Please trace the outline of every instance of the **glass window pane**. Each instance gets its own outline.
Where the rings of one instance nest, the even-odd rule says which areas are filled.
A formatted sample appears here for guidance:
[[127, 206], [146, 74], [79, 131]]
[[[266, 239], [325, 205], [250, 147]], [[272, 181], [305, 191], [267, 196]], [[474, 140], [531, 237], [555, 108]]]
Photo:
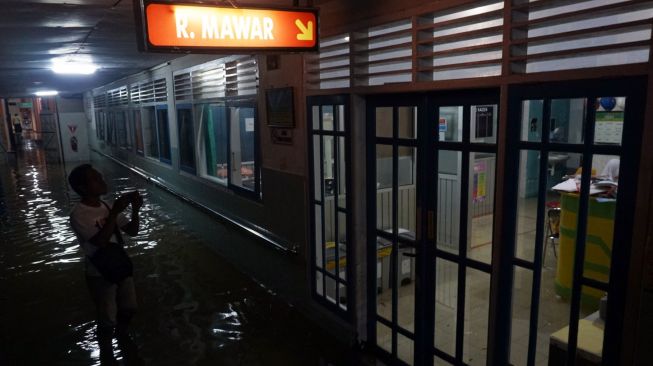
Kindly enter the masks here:
[[338, 161], [337, 165], [338, 173], [337, 183], [339, 199], [339, 207], [346, 208], [346, 201], [345, 196], [347, 192], [347, 186], [346, 188], [347, 180], [347, 161], [345, 139], [344, 137], [337, 137], [338, 149]]
[[397, 274], [396, 287], [398, 292], [397, 317], [398, 325], [411, 332], [414, 332], [415, 312], [415, 284], [414, 280], [415, 272], [415, 248], [399, 244], [397, 260]]
[[406, 337], [401, 334], [397, 334], [397, 355], [399, 359], [403, 361], [409, 365], [413, 365], [414, 353], [414, 341], [410, 338]]
[[125, 148], [127, 147], [127, 129], [124, 112], [122, 111], [117, 111], [115, 114], [116, 131], [117, 139], [118, 146]]
[[461, 171], [462, 157], [461, 152], [444, 150], [438, 151], [438, 159], [437, 196], [436, 228], [437, 232], [437, 248], [455, 253], [459, 253], [460, 227], [460, 208], [461, 186]]
[[322, 106], [322, 116], [323, 130], [328, 131], [333, 131], [334, 127], [334, 110], [333, 106], [329, 105], [326, 105]]
[[[517, 217], [515, 257], [529, 261], [534, 261], [534, 257], [536, 237], [539, 179], [540, 151], [527, 150], [520, 153], [520, 161], [517, 206]], [[557, 236], [558, 231], [557, 226], [555, 232]]]
[[337, 110], [337, 114], [336, 112], [338, 131], [344, 132], [345, 130], [345, 120], [348, 116], [345, 116], [345, 110], [344, 105], [338, 105], [336, 106]]
[[393, 200], [392, 202], [392, 178], [393, 174], [392, 155], [393, 146], [389, 145], [376, 145], [376, 183], [377, 191], [376, 195], [377, 225], [377, 229], [382, 230], [392, 229]]
[[594, 144], [601, 144], [621, 145], [623, 131], [624, 117], [624, 113], [626, 101], [626, 97], [602, 97], [596, 99], [595, 123]]
[[436, 348], [452, 356], [455, 354], [456, 342], [457, 303], [458, 281], [458, 264], [440, 258], [436, 258], [435, 297], [435, 318], [434, 341]]
[[159, 108], [157, 111], [157, 120], [159, 151], [160, 155], [159, 158], [163, 161], [170, 162], [171, 158], [171, 152], [170, 139], [168, 119], [168, 109]]
[[317, 271], [316, 274], [316, 290], [317, 294], [324, 296], [324, 284], [323, 279], [324, 275], [321, 272]]
[[143, 131], [141, 120], [141, 111], [137, 109], [132, 111], [134, 122], [134, 133], [136, 149], [137, 152], [142, 154], [144, 152]]
[[486, 365], [487, 351], [488, 324], [489, 308], [490, 282], [490, 274], [473, 269], [467, 268], [466, 272], [465, 321], [463, 356], [468, 365]]
[[494, 198], [496, 175], [496, 155], [491, 153], [477, 153], [470, 153], [469, 179], [468, 218], [468, 225], [469, 231], [467, 240], [468, 250], [468, 257], [487, 263], [491, 263], [492, 257], [492, 248], [494, 205]]
[[203, 153], [201, 155], [204, 161], [202, 174], [207, 176], [214, 177], [217, 182], [226, 186], [228, 179], [228, 146], [227, 123], [227, 111], [225, 107], [221, 105], [213, 105], [205, 104], [198, 106], [198, 113], [204, 140], [202, 146]]
[[230, 107], [230, 122], [231, 172], [230, 183], [249, 190], [255, 190], [255, 112], [254, 108], [244, 107]]
[[344, 310], [347, 310], [347, 286], [341, 283], [339, 283], [339, 307]]
[[416, 158], [416, 148], [399, 146], [398, 151], [398, 170], [396, 173], [399, 184], [397, 196], [397, 220], [398, 226], [397, 231], [399, 236], [407, 240], [415, 241], [416, 219], [416, 188], [415, 184]]
[[314, 246], [315, 253], [316, 263], [315, 263], [318, 268], [323, 268], [323, 255], [324, 245], [322, 233], [323, 228], [322, 205], [314, 205], [315, 229], [315, 248]]
[[477, 106], [471, 106], [470, 116], [471, 120], [471, 127], [470, 132], [471, 142], [480, 143], [496, 143], [497, 133], [498, 109], [497, 105], [481, 105]]
[[335, 275], [336, 271], [338, 250], [336, 243], [336, 213], [334, 201], [334, 196], [325, 197], [324, 208], [324, 223], [327, 266], [327, 270], [331, 273]]
[[312, 126], [313, 130], [320, 130], [319, 120], [320, 116], [320, 107], [318, 106], [312, 106]]
[[393, 107], [377, 107], [376, 110], [376, 114], [375, 118], [376, 124], [376, 137], [393, 137]]
[[440, 107], [438, 112], [439, 134], [439, 141], [462, 141], [462, 134], [463, 106], [448, 106], [446, 107]]
[[143, 113], [143, 119], [144, 123], [143, 127], [144, 133], [145, 155], [149, 157], [153, 157], [158, 159], [159, 155], [159, 150], [157, 134], [156, 114], [155, 113], [154, 107], [146, 107], [142, 109]]
[[390, 328], [384, 325], [377, 321], [377, 326], [376, 331], [377, 337], [376, 341], [378, 346], [388, 352], [392, 352], [392, 332]]
[[347, 256], [347, 241], [346, 228], [347, 230], [346, 214], [339, 212], [338, 215], [338, 240], [339, 256], [338, 271], [339, 275], [342, 280], [346, 280], [347, 278], [346, 274]]
[[522, 102], [522, 112], [521, 131], [520, 140], [525, 141], [538, 142], [542, 141], [543, 106], [543, 100], [526, 100]]
[[528, 350], [530, 323], [532, 287], [533, 281], [533, 271], [514, 266], [514, 276], [512, 306], [511, 340], [510, 347], [510, 362], [514, 365], [527, 365]]
[[390, 284], [391, 270], [391, 264], [392, 242], [384, 238], [377, 237], [377, 259], [376, 268], [377, 290], [377, 315], [378, 315], [388, 320], [392, 320], [392, 288]]
[[194, 140], [194, 131], [192, 111], [190, 108], [180, 108], [178, 111], [177, 121], [178, 125], [179, 147], [180, 159], [180, 164], [181, 168], [194, 173], [195, 171], [195, 153], [194, 149], [195, 145]]
[[583, 136], [584, 134], [587, 100], [582, 97], [577, 99], [555, 99], [551, 100], [550, 117], [550, 125], [549, 138], [551, 142], [577, 144], [583, 143]]
[[326, 299], [330, 302], [334, 304], [336, 304], [336, 280], [331, 277], [327, 275], [325, 275], [325, 289]]
[[417, 122], [417, 107], [409, 106], [411, 107], [398, 107], [398, 130], [399, 138], [415, 138], [416, 134]]
[[314, 174], [313, 178], [314, 182], [314, 200], [322, 200], [322, 186], [323, 182], [322, 175], [322, 166], [320, 152], [321, 154], [321, 139], [319, 135], [313, 135], [313, 164]]
[[335, 193], [335, 165], [335, 140], [333, 136], [322, 136], [323, 160], [323, 174], [324, 182], [325, 196], [333, 196]]

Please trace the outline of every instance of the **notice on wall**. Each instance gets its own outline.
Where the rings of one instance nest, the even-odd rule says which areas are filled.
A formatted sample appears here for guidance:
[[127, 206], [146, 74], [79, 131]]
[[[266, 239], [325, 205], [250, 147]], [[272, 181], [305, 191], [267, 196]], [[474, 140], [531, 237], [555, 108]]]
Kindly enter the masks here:
[[623, 123], [624, 113], [620, 111], [612, 112], [596, 111], [595, 138], [595, 143], [614, 144], [620, 144], [622, 140], [623, 128]]
[[245, 118], [245, 131], [248, 132], [254, 132], [255, 129], [254, 118]]
[[486, 197], [486, 183], [487, 169], [487, 165], [485, 161], [479, 161], [474, 163], [473, 172], [473, 202], [479, 202], [484, 201]]

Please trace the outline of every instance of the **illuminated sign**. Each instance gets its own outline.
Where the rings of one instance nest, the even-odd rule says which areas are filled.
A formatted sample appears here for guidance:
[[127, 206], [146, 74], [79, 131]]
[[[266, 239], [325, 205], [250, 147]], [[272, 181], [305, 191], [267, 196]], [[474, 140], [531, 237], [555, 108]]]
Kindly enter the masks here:
[[219, 52], [227, 50], [288, 51], [316, 51], [318, 47], [318, 15], [316, 9], [282, 9], [216, 6], [203, 4], [175, 3], [142, 0], [138, 6], [137, 12], [142, 30], [142, 38], [141, 47], [146, 51], [177, 52]]

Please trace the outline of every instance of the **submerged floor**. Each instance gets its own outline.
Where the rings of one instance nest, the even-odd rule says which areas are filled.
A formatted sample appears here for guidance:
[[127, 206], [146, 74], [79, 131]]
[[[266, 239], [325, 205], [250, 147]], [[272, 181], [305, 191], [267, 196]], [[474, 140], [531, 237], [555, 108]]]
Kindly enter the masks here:
[[[128, 250], [133, 258], [140, 311], [134, 323], [134, 336], [148, 365], [335, 365], [358, 364], [357, 357], [319, 328], [315, 327], [273, 292], [246, 276], [215, 252], [206, 238], [232, 241], [235, 246], [252, 239], [220, 223], [149, 184], [112, 162], [101, 159], [93, 162], [105, 176], [106, 181], [114, 192], [137, 188], [145, 197], [141, 223], [141, 234], [132, 240]], [[80, 251], [68, 224], [68, 213], [78, 197], [67, 188], [65, 167], [61, 165], [46, 165], [42, 153], [37, 149], [20, 152], [17, 163], [5, 163], [4, 155], [0, 162], [0, 330], [0, 365], [84, 365], [99, 364], [94, 334], [94, 310], [86, 289]], [[213, 225], [201, 225], [202, 220]]]

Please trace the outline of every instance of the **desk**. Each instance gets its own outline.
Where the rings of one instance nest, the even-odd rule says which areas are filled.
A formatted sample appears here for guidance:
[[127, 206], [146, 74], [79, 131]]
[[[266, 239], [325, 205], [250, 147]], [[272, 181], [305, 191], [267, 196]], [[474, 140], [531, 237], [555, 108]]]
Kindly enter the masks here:
[[[597, 202], [596, 197], [590, 197], [588, 216], [584, 266], [584, 275], [588, 278], [608, 283], [609, 275], [614, 227], [614, 219], [616, 202]], [[579, 195], [575, 193], [567, 193], [561, 192], [560, 243], [555, 282], [555, 290], [558, 295], [564, 298], [570, 298], [573, 279], [573, 269], [577, 230], [577, 215], [579, 204]], [[581, 295], [581, 299], [584, 305], [597, 309], [604, 292], [596, 289], [584, 287]]]
[[[604, 331], [604, 323], [598, 316], [598, 311], [584, 319], [579, 319], [579, 322], [576, 361], [576, 365], [581, 366], [597, 366], [601, 365], [602, 358]], [[550, 335], [549, 348], [549, 360], [548, 365], [553, 366], [564, 365], [566, 362], [568, 342], [569, 326], [566, 326]]]

